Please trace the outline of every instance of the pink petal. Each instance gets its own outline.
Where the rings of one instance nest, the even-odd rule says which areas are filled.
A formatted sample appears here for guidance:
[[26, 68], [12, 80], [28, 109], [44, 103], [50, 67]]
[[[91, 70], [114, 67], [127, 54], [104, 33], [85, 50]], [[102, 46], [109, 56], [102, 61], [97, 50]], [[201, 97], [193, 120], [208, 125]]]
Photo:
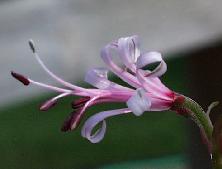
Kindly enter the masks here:
[[171, 98], [169, 98], [169, 94], [173, 92], [171, 91], [163, 85], [157, 85], [155, 81], [157, 81], [152, 78], [153, 77], [145, 77], [144, 72], [143, 70], [137, 70], [137, 77], [140, 82], [142, 86], [147, 92], [151, 93], [155, 96], [162, 99], [171, 100]]
[[140, 85], [138, 81], [135, 77], [136, 76], [134, 76], [126, 71], [125, 71], [114, 63], [112, 59], [112, 58], [110, 50], [114, 48], [113, 46], [109, 45], [108, 45], [104, 47], [101, 52], [101, 57], [111, 71], [119, 77], [124, 81], [132, 86], [136, 88], [139, 87], [140, 87]]
[[[123, 114], [125, 114], [131, 112], [128, 108], [124, 108], [124, 109], [113, 110], [101, 112], [96, 114], [92, 116], [88, 119], [87, 120], [83, 126], [82, 130], [81, 131], [81, 135], [86, 138], [91, 142], [93, 143], [97, 143], [101, 141], [103, 138], [105, 134], [106, 130], [106, 124], [105, 119], [109, 117], [118, 115]], [[102, 125], [103, 126], [99, 129], [93, 134], [92, 133], [93, 128], [98, 124], [101, 122], [103, 122]]]
[[104, 68], [95, 68], [97, 69], [92, 69], [87, 72], [85, 76], [85, 81], [95, 87], [101, 89], [105, 89], [110, 87], [111, 83], [107, 78], [107, 76], [108, 70]]
[[171, 100], [165, 100], [158, 98], [154, 98], [154, 96], [151, 100], [152, 104], [151, 103], [150, 111], [160, 111], [169, 110], [171, 107], [173, 103], [173, 99]]
[[86, 73], [85, 80], [85, 81], [93, 86], [98, 88], [100, 89], [104, 89], [109, 90], [114, 89], [125, 90], [123, 89], [128, 90], [130, 89], [126, 87], [124, 87], [108, 80], [108, 70], [104, 68], [93, 68], [95, 69], [91, 69]]

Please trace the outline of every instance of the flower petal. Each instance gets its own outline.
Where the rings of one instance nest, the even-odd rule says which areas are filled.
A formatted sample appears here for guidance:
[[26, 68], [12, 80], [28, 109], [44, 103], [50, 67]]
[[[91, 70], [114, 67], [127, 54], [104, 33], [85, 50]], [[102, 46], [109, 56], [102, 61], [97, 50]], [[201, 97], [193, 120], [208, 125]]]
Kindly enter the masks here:
[[159, 62], [159, 65], [152, 71], [147, 73], [146, 76], [153, 77], [159, 77], [165, 73], [167, 69], [167, 65], [166, 64], [162, 58], [161, 54], [158, 52], [150, 52], [146, 53], [140, 56], [137, 61], [136, 66], [137, 64], [137, 69], [140, 69], [150, 64], [154, 63]]
[[146, 91], [144, 89], [140, 88], [141, 89], [137, 89], [136, 94], [131, 97], [130, 98], [127, 102], [127, 105], [132, 112], [137, 116], [138, 116], [142, 115], [144, 111], [146, 111], [150, 110], [151, 104], [151, 99], [146, 95]]
[[170, 97], [172, 93], [172, 91], [168, 89], [165, 85], [162, 84], [160, 80], [156, 77], [145, 77], [144, 71], [140, 69], [138, 69], [136, 73], [138, 81], [140, 82], [142, 86], [147, 92], [151, 93], [155, 96], [162, 99], [168, 100], [172, 100], [172, 98]]
[[111, 83], [107, 78], [108, 70], [104, 68], [98, 68], [96, 69], [92, 69], [87, 72], [85, 77], [85, 81], [93, 86], [98, 88], [101, 89], [105, 89], [110, 87]]
[[138, 37], [137, 36], [134, 36], [130, 37], [120, 38], [118, 41], [118, 47], [120, 55], [120, 57], [127, 68], [134, 72], [136, 71], [136, 67], [135, 62], [136, 64], [137, 59], [140, 55], [139, 45], [138, 41]]
[[[106, 123], [104, 119], [105, 119], [109, 117], [117, 115], [124, 114], [131, 112], [132, 111], [127, 108], [122, 109], [114, 110], [113, 110], [101, 112], [92, 116], [87, 120], [83, 126], [82, 130], [81, 131], [81, 135], [86, 138], [91, 142], [93, 143], [97, 143], [101, 141], [103, 138], [105, 134], [106, 130]], [[92, 133], [93, 128], [98, 124], [100, 124], [98, 123], [102, 122], [102, 127], [99, 129], [93, 134]]]
[[126, 71], [125, 71], [114, 63], [112, 59], [111, 53], [111, 49], [113, 49], [117, 50], [117, 47], [113, 46], [112, 44], [108, 44], [108, 45], [104, 47], [101, 51], [101, 57], [111, 71], [119, 77], [124, 81], [132, 86], [136, 88], [140, 87], [140, 85], [138, 81], [135, 76], [134, 76]]
[[100, 89], [117, 89], [124, 90], [122, 89], [129, 90], [129, 88], [125, 87], [124, 87], [108, 80], [108, 70], [105, 68], [93, 68], [95, 69], [91, 69], [86, 73], [85, 80], [86, 82]]

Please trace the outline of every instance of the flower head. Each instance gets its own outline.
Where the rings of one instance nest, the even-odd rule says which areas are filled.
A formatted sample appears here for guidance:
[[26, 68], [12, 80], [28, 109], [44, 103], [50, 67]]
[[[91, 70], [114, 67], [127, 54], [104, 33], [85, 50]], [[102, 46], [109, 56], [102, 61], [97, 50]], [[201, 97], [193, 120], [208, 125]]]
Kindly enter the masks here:
[[[119, 39], [106, 45], [101, 52], [101, 57], [108, 68], [95, 68], [88, 71], [85, 77], [85, 81], [96, 88], [83, 88], [72, 84], [60, 78], [48, 69], [37, 54], [33, 41], [31, 39], [29, 42], [30, 47], [35, 57], [43, 69], [54, 79], [62, 84], [64, 88], [57, 87], [35, 81], [20, 74], [11, 71], [12, 76], [23, 83], [25, 85], [35, 85], [52, 90], [58, 93], [58, 95], [46, 101], [40, 106], [40, 110], [45, 111], [56, 105], [57, 101], [63, 97], [75, 95], [76, 96], [81, 96], [81, 98], [73, 101], [72, 104], [73, 111], [65, 121], [62, 127], [62, 131], [67, 131], [75, 129], [79, 124], [87, 108], [96, 104], [107, 102], [122, 102], [126, 103], [126, 107], [121, 109], [100, 112], [87, 119], [82, 128], [81, 134], [91, 142], [96, 143], [102, 140], [106, 131], [106, 124], [105, 119], [109, 117], [123, 114], [127, 114], [131, 112], [137, 116], [141, 115], [146, 111], [161, 111], [170, 109], [173, 105], [176, 97], [174, 92], [169, 89], [160, 81], [159, 77], [165, 73], [167, 69], [167, 65], [162, 58], [161, 54], [157, 52], [150, 52], [142, 53], [139, 48], [139, 41], [137, 36], [132, 36]], [[132, 87], [126, 87], [113, 82], [108, 79], [108, 73], [109, 71], [113, 72], [118, 77], [130, 85]], [[118, 66], [112, 59], [113, 56], [112, 49], [117, 53], [118, 57], [122, 62], [124, 66]], [[93, 128], [102, 121], [102, 127], [93, 134], [92, 133]], [[155, 63], [159, 64], [152, 70], [143, 70], [148, 66]]]

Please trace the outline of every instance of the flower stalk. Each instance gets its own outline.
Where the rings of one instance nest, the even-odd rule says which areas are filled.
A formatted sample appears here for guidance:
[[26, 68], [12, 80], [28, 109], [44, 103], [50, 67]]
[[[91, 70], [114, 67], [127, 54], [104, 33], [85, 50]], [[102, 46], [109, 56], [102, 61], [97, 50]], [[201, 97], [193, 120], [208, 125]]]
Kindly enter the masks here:
[[182, 100], [179, 96], [179, 102], [176, 98], [174, 106], [172, 106], [171, 110], [175, 111], [180, 114], [190, 118], [191, 119], [196, 123], [200, 130], [201, 134], [203, 137], [203, 141], [207, 146], [209, 154], [211, 158], [212, 164], [212, 168], [215, 169], [222, 169], [222, 116], [219, 117], [216, 121], [214, 125], [213, 125], [209, 116], [212, 109], [213, 108], [218, 105], [219, 102], [213, 102], [208, 108], [207, 112], [205, 112], [199, 104], [193, 100], [189, 98], [184, 96], [184, 100]]

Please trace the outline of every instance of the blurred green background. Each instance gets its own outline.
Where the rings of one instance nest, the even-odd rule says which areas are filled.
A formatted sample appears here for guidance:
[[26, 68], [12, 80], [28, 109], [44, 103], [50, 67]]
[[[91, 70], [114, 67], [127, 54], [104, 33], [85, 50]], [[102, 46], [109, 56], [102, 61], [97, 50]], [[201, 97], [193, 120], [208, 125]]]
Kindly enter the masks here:
[[[47, 112], [39, 112], [38, 105], [54, 95], [39, 89], [40, 95], [30, 99], [24, 99], [22, 97], [18, 103], [1, 109], [0, 118], [0, 168], [5, 169], [68, 169], [99, 168], [111, 165], [114, 168], [118, 168], [118, 165], [112, 165], [124, 162], [123, 168], [128, 168], [125, 166], [133, 166], [132, 163], [139, 166], [143, 166], [148, 169], [152, 162], [159, 166], [165, 166], [168, 162], [174, 165], [180, 164], [181, 168], [188, 165], [186, 157], [188, 136], [184, 118], [177, 115], [173, 112], [146, 112], [143, 116], [137, 117], [132, 114], [122, 116], [118, 116], [107, 119], [107, 131], [104, 140], [98, 144], [92, 144], [80, 136], [80, 128], [76, 131], [65, 133], [61, 132], [60, 129], [64, 119], [68, 116], [71, 111], [70, 102], [74, 99], [73, 97], [62, 99], [56, 107]], [[162, 80], [171, 89], [183, 93], [187, 93], [186, 80], [186, 59], [182, 57], [172, 57], [176, 59], [167, 60], [168, 70]], [[87, 111], [88, 116], [94, 113], [125, 106], [122, 104], [100, 104], [102, 105], [94, 106]], [[120, 80], [113, 78], [114, 82]], [[159, 158], [162, 160], [153, 160]]]

